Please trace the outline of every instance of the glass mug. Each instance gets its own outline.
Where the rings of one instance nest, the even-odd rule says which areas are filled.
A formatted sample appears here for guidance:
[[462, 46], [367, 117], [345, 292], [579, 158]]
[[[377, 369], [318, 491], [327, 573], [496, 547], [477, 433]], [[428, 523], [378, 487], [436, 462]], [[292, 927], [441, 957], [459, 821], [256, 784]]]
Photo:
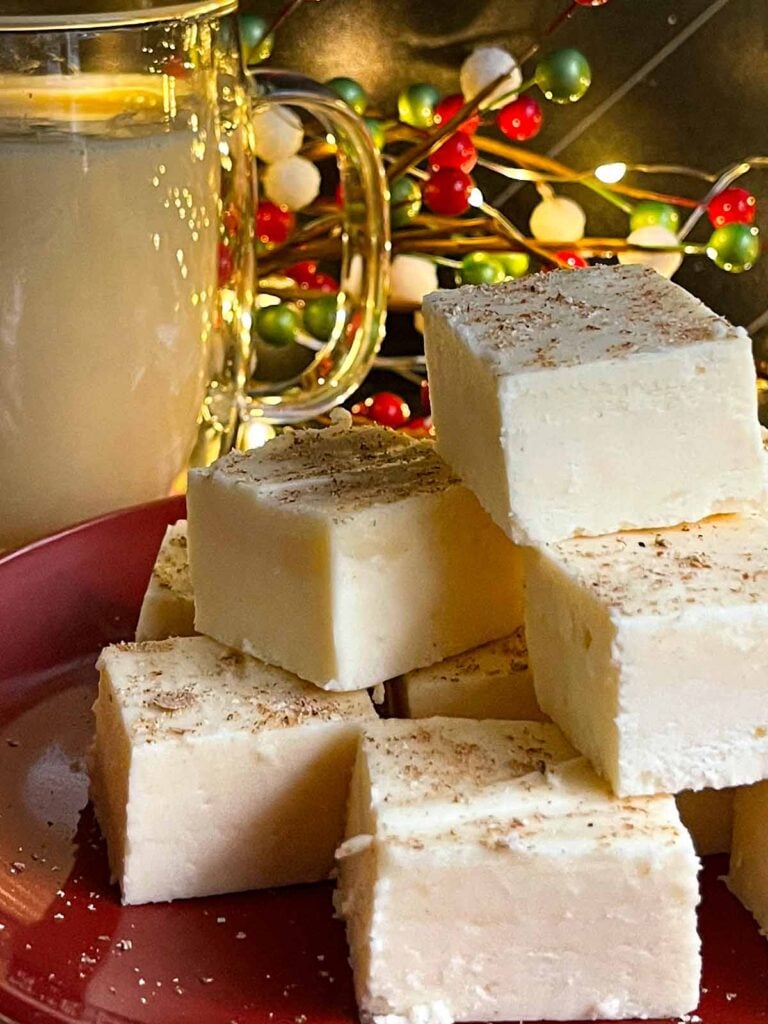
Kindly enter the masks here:
[[[231, 0], [165, 6], [157, 0], [117, 14], [84, 9], [62, 16], [60, 0], [51, 0], [51, 11], [0, 17], [0, 548], [13, 546], [94, 514], [163, 496], [190, 461], [205, 464], [232, 447], [242, 422], [287, 423], [316, 416], [342, 401], [361, 382], [377, 351], [383, 326], [388, 248], [386, 194], [382, 168], [362, 121], [337, 98], [305, 78], [281, 72], [246, 72], [241, 61], [236, 6]], [[336, 323], [332, 336], [289, 381], [258, 381], [251, 327], [255, 300], [253, 110], [273, 102], [304, 107], [335, 140], [346, 206], [341, 233], [342, 264]], [[219, 245], [227, 245], [227, 260], [219, 260]]]

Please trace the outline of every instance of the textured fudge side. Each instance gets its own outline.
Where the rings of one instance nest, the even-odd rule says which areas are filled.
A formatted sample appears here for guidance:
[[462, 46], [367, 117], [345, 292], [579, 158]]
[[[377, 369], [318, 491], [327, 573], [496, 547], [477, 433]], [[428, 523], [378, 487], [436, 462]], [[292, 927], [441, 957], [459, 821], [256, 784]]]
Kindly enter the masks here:
[[768, 780], [739, 790], [735, 798], [733, 839], [728, 886], [755, 918], [763, 934], [768, 935]]
[[194, 599], [187, 552], [187, 520], [180, 520], [166, 529], [142, 604], [136, 632], [136, 641], [163, 639], [174, 636], [191, 636], [195, 634], [194, 623]]
[[406, 674], [388, 684], [392, 691], [394, 716], [403, 718], [456, 717], [464, 718], [541, 721], [546, 720], [537, 703], [530, 670], [523, 626], [512, 635]]
[[768, 517], [757, 515], [722, 517], [675, 529], [567, 541], [538, 552], [530, 551], [527, 557], [527, 637], [538, 702], [620, 795], [726, 787], [755, 781], [768, 776], [768, 680], [763, 667], [768, 660]]
[[101, 653], [99, 694], [95, 706], [96, 738], [92, 761], [92, 795], [100, 825], [107, 840], [112, 874], [120, 882], [124, 903], [152, 902], [318, 880], [328, 876], [343, 828], [348, 785], [361, 726], [376, 717], [367, 694], [327, 695], [288, 674], [199, 636], [108, 647]]
[[225, 643], [279, 665], [329, 690], [365, 688], [512, 632], [522, 621], [522, 553], [507, 539], [437, 455], [431, 442], [420, 442], [379, 427], [333, 428], [288, 433], [249, 453], [233, 452], [207, 469], [191, 472], [188, 500], [191, 567], [195, 592], [197, 629]]
[[750, 338], [742, 329], [733, 327], [684, 290], [649, 269], [631, 266], [553, 272], [495, 286], [472, 286], [438, 292], [424, 298], [425, 342], [438, 450], [510, 538], [523, 545], [550, 542], [578, 535], [601, 535], [624, 529], [677, 525], [713, 514], [755, 507], [766, 496]]
[[340, 847], [338, 907], [346, 922], [358, 1002], [363, 1020], [448, 1024], [452, 1021], [622, 1018], [679, 1016], [697, 1005], [700, 965], [696, 919], [698, 862], [671, 797], [617, 800], [551, 724], [437, 719], [416, 722], [384, 721], [365, 729], [353, 777], [346, 842]]

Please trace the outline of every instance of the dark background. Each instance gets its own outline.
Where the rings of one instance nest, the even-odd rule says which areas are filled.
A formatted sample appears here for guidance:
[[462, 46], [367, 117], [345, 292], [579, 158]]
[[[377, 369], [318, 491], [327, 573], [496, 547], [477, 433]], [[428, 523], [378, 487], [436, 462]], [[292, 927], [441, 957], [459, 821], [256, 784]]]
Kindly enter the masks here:
[[[768, 154], [768, 0], [612, 0], [603, 7], [581, 9], [545, 46], [573, 46], [585, 52], [592, 66], [593, 86], [584, 98], [572, 106], [545, 105], [546, 128], [528, 146], [557, 157], [573, 168], [584, 169], [609, 161], [683, 163], [713, 172], [747, 155]], [[381, 109], [392, 112], [400, 88], [415, 81], [431, 81], [445, 92], [458, 91], [458, 69], [464, 57], [479, 44], [502, 44], [514, 54], [525, 52], [567, 0], [310, 0], [279, 30], [271, 63], [299, 70], [320, 80], [346, 74], [361, 81]], [[768, 252], [753, 270], [741, 275], [726, 274], [703, 257], [688, 257], [675, 278], [722, 314], [748, 327], [768, 311]], [[627, 234], [626, 217], [581, 189], [575, 194], [588, 213], [589, 234]], [[768, 169], [751, 174], [741, 182], [759, 197], [758, 222], [768, 243]], [[527, 226], [527, 215], [538, 198], [529, 184], [507, 199], [502, 206], [518, 225]], [[696, 196], [706, 190], [705, 184], [679, 178], [636, 178], [631, 182]], [[279, 0], [243, 0], [242, 9], [269, 16], [283, 5]], [[492, 201], [505, 183], [499, 177], [478, 182]], [[753, 328], [757, 349], [768, 351], [768, 325]], [[706, 223], [691, 238], [705, 241], [710, 230]]]

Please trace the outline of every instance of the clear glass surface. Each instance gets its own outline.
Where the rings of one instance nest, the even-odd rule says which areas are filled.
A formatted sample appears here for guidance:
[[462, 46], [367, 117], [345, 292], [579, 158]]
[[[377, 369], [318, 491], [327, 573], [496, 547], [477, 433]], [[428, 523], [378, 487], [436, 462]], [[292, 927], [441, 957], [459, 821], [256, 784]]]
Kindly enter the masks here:
[[[342, 400], [373, 360], [381, 329], [387, 244], [380, 167], [358, 121], [335, 99], [311, 94], [312, 83], [271, 79], [258, 89], [242, 70], [235, 15], [212, 13], [179, 19], [50, 31], [0, 31], [0, 314], [0, 548], [13, 546], [92, 515], [166, 495], [189, 465], [209, 462], [233, 445], [242, 418], [257, 416], [279, 423], [317, 414]], [[255, 368], [251, 330], [254, 299], [254, 177], [250, 112], [257, 101], [305, 104], [339, 134], [342, 170], [354, 195], [368, 188], [367, 213], [349, 216], [344, 238], [360, 252], [355, 288], [340, 296], [337, 333], [298, 378], [266, 388], [246, 380]], [[226, 232], [232, 265], [220, 268], [219, 248]]]

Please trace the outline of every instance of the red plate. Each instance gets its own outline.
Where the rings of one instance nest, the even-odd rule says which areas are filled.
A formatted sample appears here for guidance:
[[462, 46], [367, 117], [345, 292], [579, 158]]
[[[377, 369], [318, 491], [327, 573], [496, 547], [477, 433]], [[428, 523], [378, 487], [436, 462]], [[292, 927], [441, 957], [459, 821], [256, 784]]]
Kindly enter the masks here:
[[[91, 735], [90, 706], [94, 695], [96, 650], [108, 642], [131, 637], [146, 582], [164, 527], [184, 514], [183, 499], [177, 498], [99, 519], [0, 559], [0, 1009], [9, 1021], [21, 1023], [88, 1022], [95, 1024], [352, 1024], [356, 1015], [342, 927], [332, 916], [330, 885], [303, 887], [135, 908], [121, 908], [115, 887], [110, 886], [104, 848], [88, 806], [84, 757]], [[719, 879], [725, 868], [724, 858], [714, 858], [705, 867], [701, 922], [705, 957], [704, 992], [698, 1016], [704, 1024], [755, 1024], [768, 1021], [768, 943]]]

